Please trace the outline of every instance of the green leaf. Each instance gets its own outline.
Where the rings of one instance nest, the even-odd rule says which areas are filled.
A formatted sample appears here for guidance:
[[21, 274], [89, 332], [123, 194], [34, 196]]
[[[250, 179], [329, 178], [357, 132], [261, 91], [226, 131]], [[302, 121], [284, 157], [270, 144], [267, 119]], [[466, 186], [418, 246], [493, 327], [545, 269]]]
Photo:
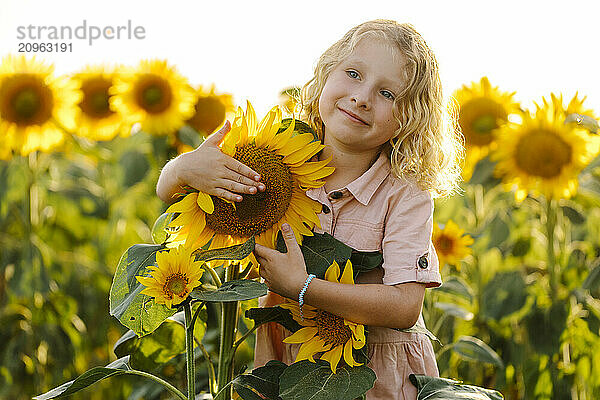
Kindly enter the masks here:
[[149, 162], [144, 154], [134, 150], [131, 150], [124, 153], [120, 158], [119, 162], [124, 172], [124, 179], [123, 183], [125, 187], [130, 187], [144, 179], [150, 168]]
[[242, 260], [251, 254], [255, 246], [255, 238], [253, 236], [244, 243], [228, 247], [210, 250], [198, 250], [194, 253], [196, 261], [227, 260]]
[[188, 125], [184, 125], [177, 131], [177, 136], [181, 142], [196, 149], [204, 141], [204, 137], [192, 127]]
[[443, 311], [447, 314], [460, 318], [464, 320], [469, 321], [473, 319], [474, 315], [473, 313], [455, 304], [451, 303], [437, 302], [433, 305], [437, 308]]
[[425, 334], [430, 340], [435, 341], [441, 344], [442, 344], [440, 340], [431, 332], [426, 328], [422, 326], [416, 325], [413, 326], [409, 328], [400, 329], [394, 328], [391, 328], [401, 332], [412, 333], [416, 333]]
[[474, 170], [469, 182], [470, 185], [477, 185], [494, 186], [501, 180], [494, 177], [494, 170], [497, 163], [490, 161], [489, 157], [485, 157], [477, 162], [474, 168]]
[[[327, 233], [320, 234], [316, 233], [312, 236], [303, 237], [303, 243], [301, 247], [308, 273], [314, 274], [319, 278], [323, 279], [327, 268], [332, 264], [335, 259], [342, 269], [346, 262], [352, 255], [352, 248], [344, 244]], [[279, 232], [276, 245], [277, 250], [283, 253], [288, 252], [281, 234]], [[355, 277], [357, 272], [355, 269]]]
[[128, 249], [122, 256], [115, 273], [110, 291], [110, 314], [117, 318], [124, 325], [135, 332], [139, 337], [152, 332], [167, 318], [176, 313], [176, 309], [169, 308], [162, 304], [156, 304], [153, 299], [141, 292], [145, 287], [134, 278], [138, 275], [144, 275], [147, 267], [154, 265], [156, 258], [156, 252], [166, 248], [162, 245], [154, 245], [136, 244]]
[[151, 232], [152, 238], [155, 244], [162, 244], [166, 242], [168, 235], [166, 230], [169, 224], [173, 219], [175, 213], [163, 213], [155, 222], [152, 228]]
[[366, 272], [371, 270], [382, 265], [383, 263], [383, 256], [382, 252], [374, 251], [376, 252], [361, 252], [353, 250], [350, 259], [352, 263], [355, 274], [358, 272]]
[[503, 368], [504, 366], [503, 362], [495, 351], [489, 347], [486, 343], [477, 338], [469, 336], [462, 336], [454, 343], [450, 345], [450, 349], [465, 359], [492, 364]]
[[597, 120], [596, 120], [590, 116], [576, 113], [573, 113], [568, 115], [565, 119], [564, 123], [574, 123], [578, 125], [582, 126], [588, 130], [592, 133], [597, 134], [600, 129], [600, 126]]
[[433, 289], [436, 291], [444, 292], [450, 294], [463, 298], [471, 302], [473, 301], [473, 290], [469, 285], [463, 278], [456, 276], [449, 276], [443, 283], [440, 287]]
[[598, 265], [597, 265], [591, 270], [586, 278], [582, 284], [582, 288], [586, 290], [591, 290], [591, 289], [600, 287], [600, 264]]
[[246, 311], [245, 315], [249, 319], [254, 320], [255, 324], [258, 325], [269, 322], [276, 322], [280, 324], [290, 331], [295, 332], [303, 327], [299, 323], [294, 320], [290, 311], [279, 307], [262, 307], [258, 308], [252, 308]]
[[271, 360], [264, 366], [255, 369], [249, 374], [238, 375], [233, 381], [233, 385], [236, 392], [241, 396], [243, 400], [259, 400], [263, 399], [276, 400], [280, 399], [279, 394], [279, 380], [281, 375], [288, 366], [280, 361]]
[[507, 240], [509, 236], [510, 232], [508, 224], [504, 221], [502, 217], [498, 214], [491, 222], [489, 228], [489, 241], [487, 245], [488, 248], [492, 248], [497, 247]]
[[470, 385], [465, 385], [457, 381], [449, 379], [433, 377], [422, 375], [409, 374], [409, 381], [418, 389], [417, 400], [469, 400], [503, 400], [504, 398], [500, 392], [493, 390]]
[[185, 352], [185, 327], [178, 321], [174, 320], [175, 316], [165, 320], [154, 332], [139, 339], [131, 329], [121, 337], [114, 346], [113, 351], [117, 357], [122, 357], [126, 355], [131, 355], [130, 364], [133, 368], [151, 372], [174, 357]]
[[346, 365], [338, 367], [334, 375], [331, 370], [329, 364], [323, 361], [311, 362], [304, 360], [289, 366], [282, 374], [279, 381], [280, 387], [280, 395], [283, 400], [329, 400], [333, 399], [340, 400], [353, 400], [361, 396], [373, 387], [376, 377], [373, 370], [364, 365], [357, 367], [350, 367]]
[[496, 274], [484, 287], [482, 291], [480, 310], [480, 314], [485, 318], [490, 318], [499, 320], [512, 314], [524, 307], [527, 301], [527, 293], [526, 284], [522, 276], [520, 271], [509, 271]]
[[571, 222], [572, 223], [576, 225], [580, 225], [584, 223], [586, 219], [583, 214], [579, 211], [573, 206], [569, 206], [565, 205], [561, 207], [563, 213]]
[[205, 290], [197, 288], [190, 293], [190, 297], [200, 300], [210, 302], [227, 302], [247, 300], [263, 296], [267, 294], [267, 288], [266, 284], [251, 280], [233, 280], [222, 283], [222, 286], [215, 290]]
[[87, 371], [74, 380], [68, 382], [41, 395], [34, 397], [34, 400], [44, 400], [56, 398], [65, 397], [81, 390], [97, 382], [110, 377], [125, 374], [130, 368], [128, 364], [129, 356], [125, 356], [111, 363], [104, 367], [96, 367]]

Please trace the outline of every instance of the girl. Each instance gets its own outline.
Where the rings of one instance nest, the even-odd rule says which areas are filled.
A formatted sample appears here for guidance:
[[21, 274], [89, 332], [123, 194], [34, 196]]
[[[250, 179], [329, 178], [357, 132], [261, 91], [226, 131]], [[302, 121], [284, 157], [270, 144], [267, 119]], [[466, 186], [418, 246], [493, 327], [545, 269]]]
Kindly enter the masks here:
[[[384, 261], [381, 267], [358, 276], [353, 286], [316, 279], [311, 280], [304, 295], [305, 303], [369, 327], [368, 347], [369, 365], [377, 375], [375, 386], [366, 394], [369, 400], [416, 399], [416, 388], [407, 380], [410, 373], [438, 376], [438, 372], [432, 344], [425, 335], [394, 330], [424, 324], [421, 314], [425, 288], [439, 286], [441, 282], [436, 254], [431, 242], [433, 222], [433, 197], [448, 195], [455, 191], [460, 173], [458, 164], [463, 152], [456, 122], [449, 117], [444, 106], [437, 62], [421, 36], [409, 25], [386, 20], [377, 20], [364, 23], [352, 29], [322, 55], [316, 67], [314, 76], [303, 88], [303, 109], [306, 120], [316, 131], [326, 146], [318, 157], [324, 159], [332, 156], [335, 172], [327, 178], [324, 187], [307, 191], [308, 196], [324, 205], [320, 216], [321, 229], [358, 251], [382, 251]], [[165, 201], [169, 201], [180, 185], [188, 184], [202, 191], [234, 201], [241, 201], [240, 193], [255, 193], [264, 188], [257, 173], [242, 164], [222, 154], [217, 146], [229, 128], [227, 124], [194, 151], [181, 156], [165, 165], [157, 186], [157, 194]], [[271, 306], [286, 301], [281, 296], [296, 300], [307, 279], [305, 264], [291, 228], [285, 224], [282, 232], [289, 250], [286, 254], [257, 244], [255, 254], [260, 264], [260, 272], [271, 292], [258, 302], [263, 306]], [[291, 333], [278, 325], [264, 324], [256, 333], [255, 368], [273, 358], [289, 364], [295, 361], [299, 346], [280, 342]]]

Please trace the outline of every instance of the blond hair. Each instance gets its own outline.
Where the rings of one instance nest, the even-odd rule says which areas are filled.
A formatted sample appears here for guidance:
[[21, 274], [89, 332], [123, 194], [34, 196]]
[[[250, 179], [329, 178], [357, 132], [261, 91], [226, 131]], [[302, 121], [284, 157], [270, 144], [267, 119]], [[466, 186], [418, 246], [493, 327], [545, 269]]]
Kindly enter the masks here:
[[366, 22], [354, 27], [322, 54], [315, 68], [313, 78], [305, 84], [301, 91], [302, 109], [303, 117], [323, 140], [324, 126], [319, 114], [319, 99], [326, 81], [332, 70], [350, 54], [361, 39], [368, 35], [375, 36], [398, 48], [408, 61], [403, 70], [407, 83], [400, 94], [394, 101], [394, 116], [400, 126], [390, 140], [388, 149], [393, 173], [398, 177], [412, 179], [424, 190], [430, 191], [434, 197], [448, 196], [460, 190], [458, 184], [461, 174], [460, 163], [464, 157], [464, 141], [458, 124], [455, 102], [450, 102], [448, 107], [444, 101], [437, 60], [420, 34], [409, 24], [400, 24], [394, 21], [381, 19]]

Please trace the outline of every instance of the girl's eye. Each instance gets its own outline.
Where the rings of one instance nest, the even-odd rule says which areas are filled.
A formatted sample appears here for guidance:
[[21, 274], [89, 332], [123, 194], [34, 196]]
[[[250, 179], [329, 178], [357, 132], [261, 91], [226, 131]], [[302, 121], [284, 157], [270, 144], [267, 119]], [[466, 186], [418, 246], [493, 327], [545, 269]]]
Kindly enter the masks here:
[[386, 90], [383, 90], [379, 92], [388, 99], [393, 100], [395, 98], [393, 94], [390, 92]]
[[347, 70], [346, 72], [348, 76], [354, 79], [357, 79], [359, 76], [357, 72], [353, 70]]

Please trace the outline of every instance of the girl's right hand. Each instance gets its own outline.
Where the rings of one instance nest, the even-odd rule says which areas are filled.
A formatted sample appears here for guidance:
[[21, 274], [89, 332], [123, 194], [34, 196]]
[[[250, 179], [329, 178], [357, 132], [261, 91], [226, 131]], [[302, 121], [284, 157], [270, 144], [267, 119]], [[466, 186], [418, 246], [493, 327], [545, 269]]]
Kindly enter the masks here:
[[188, 185], [202, 192], [228, 200], [238, 202], [242, 201], [242, 194], [254, 194], [265, 189], [265, 185], [261, 183], [259, 174], [239, 161], [223, 153], [219, 146], [227, 133], [232, 128], [227, 120], [222, 128], [208, 137], [199, 147], [192, 151], [183, 154], [174, 160], [178, 164], [173, 168], [176, 172], [176, 180], [180, 186]]

